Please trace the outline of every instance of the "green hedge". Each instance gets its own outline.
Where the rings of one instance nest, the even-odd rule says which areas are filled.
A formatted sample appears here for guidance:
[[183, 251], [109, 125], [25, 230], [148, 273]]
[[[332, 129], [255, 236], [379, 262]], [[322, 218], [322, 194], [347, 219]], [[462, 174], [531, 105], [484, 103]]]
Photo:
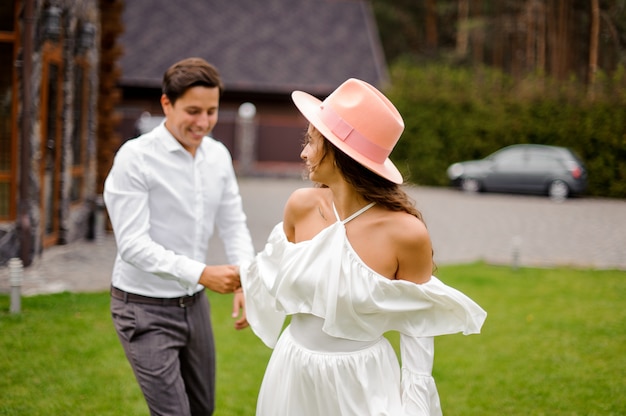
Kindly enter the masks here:
[[391, 67], [392, 85], [386, 92], [402, 113], [406, 126], [405, 131], [392, 156], [409, 181], [420, 185], [443, 186], [448, 184], [446, 170], [449, 165], [457, 161], [481, 158], [504, 146], [519, 143], [535, 143], [571, 147], [583, 160], [589, 172], [588, 195], [622, 198], [626, 197], [626, 77], [621, 69], [611, 78], [599, 75], [593, 98], [589, 97], [585, 87], [575, 80], [567, 82], [553, 82], [537, 75], [515, 83], [509, 76], [487, 68], [471, 69], [432, 64], [418, 66], [408, 61], [399, 61]]

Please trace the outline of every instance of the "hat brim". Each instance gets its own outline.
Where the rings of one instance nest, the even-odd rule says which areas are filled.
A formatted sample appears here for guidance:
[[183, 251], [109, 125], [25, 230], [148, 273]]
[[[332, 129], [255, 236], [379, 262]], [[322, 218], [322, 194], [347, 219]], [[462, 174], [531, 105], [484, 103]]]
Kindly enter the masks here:
[[320, 117], [320, 105], [322, 101], [311, 95], [302, 91], [293, 91], [292, 96], [293, 102], [306, 119], [326, 138], [341, 151], [368, 169], [382, 177], [394, 183], [399, 184], [403, 183], [402, 175], [392, 161], [388, 157], [382, 164], [374, 161], [356, 151], [335, 135], [322, 121]]

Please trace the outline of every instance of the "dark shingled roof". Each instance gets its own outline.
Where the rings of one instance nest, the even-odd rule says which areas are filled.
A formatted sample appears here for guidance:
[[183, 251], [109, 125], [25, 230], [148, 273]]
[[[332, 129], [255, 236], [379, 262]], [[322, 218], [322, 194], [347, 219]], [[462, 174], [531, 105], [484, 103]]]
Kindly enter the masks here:
[[314, 94], [327, 94], [348, 78], [355, 77], [381, 87], [388, 81], [386, 65], [373, 15], [366, 1], [346, 0], [190, 0], [183, 2], [168, 0], [130, 0], [125, 2], [123, 17], [125, 31], [119, 40], [125, 50], [120, 62], [122, 71], [121, 86], [160, 87], [163, 74], [167, 67], [181, 59], [192, 56], [202, 57], [216, 66], [221, 74], [227, 90], [266, 93], [287, 93], [295, 89], [301, 89]]

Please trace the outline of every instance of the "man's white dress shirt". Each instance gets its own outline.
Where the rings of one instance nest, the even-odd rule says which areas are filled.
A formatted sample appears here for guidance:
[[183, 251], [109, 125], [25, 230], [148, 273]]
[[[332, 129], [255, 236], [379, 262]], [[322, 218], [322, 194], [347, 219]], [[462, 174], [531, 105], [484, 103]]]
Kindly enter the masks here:
[[125, 143], [116, 154], [113, 166], [105, 182], [104, 199], [115, 235], [118, 251], [113, 270], [112, 285], [127, 292], [152, 297], [168, 298], [190, 295], [202, 289], [198, 282], [205, 265], [209, 242], [216, 226], [230, 264], [238, 264], [253, 257], [254, 252], [229, 151], [223, 144], [209, 137], [205, 137], [194, 157], [180, 145], [162, 123], [152, 131]]

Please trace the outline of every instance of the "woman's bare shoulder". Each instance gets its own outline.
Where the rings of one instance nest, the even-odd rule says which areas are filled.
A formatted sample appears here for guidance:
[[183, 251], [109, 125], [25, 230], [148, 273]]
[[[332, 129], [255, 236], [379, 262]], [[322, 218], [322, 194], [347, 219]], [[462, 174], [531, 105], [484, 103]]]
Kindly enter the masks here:
[[285, 208], [285, 213], [289, 212], [298, 213], [308, 212], [312, 209], [316, 209], [319, 204], [327, 199], [329, 190], [324, 188], [316, 188], [311, 187], [307, 188], [300, 188], [293, 191], [287, 201]]
[[286, 203], [283, 215], [283, 224], [285, 233], [290, 241], [295, 241], [296, 237], [296, 225], [303, 223], [305, 219], [315, 216], [319, 211], [321, 206], [327, 204], [330, 194], [330, 190], [323, 188], [301, 188], [294, 191], [290, 196]]
[[390, 229], [397, 234], [397, 238], [405, 242], [412, 242], [416, 243], [423, 242], [423, 239], [429, 239], [429, 234], [426, 226], [424, 222], [415, 216], [405, 212], [394, 212], [389, 219]]

